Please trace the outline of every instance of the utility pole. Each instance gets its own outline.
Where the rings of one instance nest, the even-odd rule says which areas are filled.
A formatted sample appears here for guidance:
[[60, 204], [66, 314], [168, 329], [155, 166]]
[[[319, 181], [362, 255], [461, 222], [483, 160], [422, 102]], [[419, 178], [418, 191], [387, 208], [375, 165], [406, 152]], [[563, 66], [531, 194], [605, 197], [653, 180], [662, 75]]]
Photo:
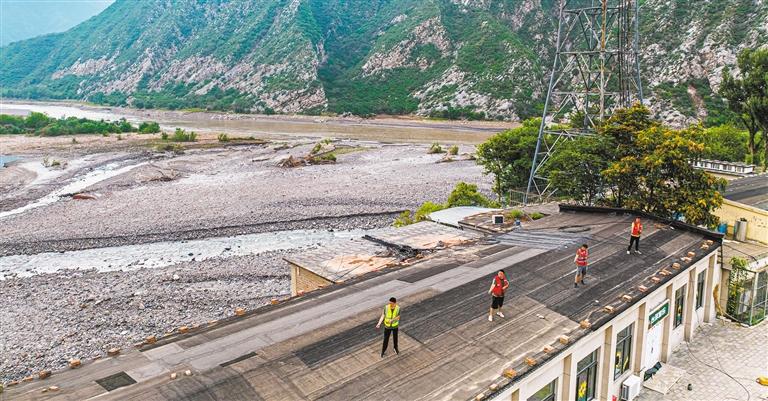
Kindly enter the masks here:
[[[634, 102], [643, 102], [642, 87], [640, 76], [639, 41], [639, 0], [560, 0], [556, 47], [537, 143], [524, 200], [527, 205], [534, 197], [549, 196], [555, 192], [543, 174], [543, 169], [557, 147], [566, 140], [594, 134], [595, 127], [611, 115], [615, 109], [630, 107]], [[576, 116], [583, 117], [574, 122]]]

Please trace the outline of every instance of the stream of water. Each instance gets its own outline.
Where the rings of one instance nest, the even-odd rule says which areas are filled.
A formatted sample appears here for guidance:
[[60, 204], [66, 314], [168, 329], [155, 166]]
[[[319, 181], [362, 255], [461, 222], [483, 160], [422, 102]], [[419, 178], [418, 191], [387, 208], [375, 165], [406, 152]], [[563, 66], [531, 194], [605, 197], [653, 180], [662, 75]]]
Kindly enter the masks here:
[[293, 230], [186, 241], [172, 241], [92, 249], [59, 253], [55, 252], [32, 255], [16, 255], [0, 257], [0, 281], [9, 275], [25, 277], [67, 269], [95, 269], [101, 272], [123, 270], [135, 270], [141, 268], [159, 268], [193, 260], [199, 261], [215, 257], [222, 258], [259, 254], [265, 252], [295, 249], [315, 245], [323, 245], [335, 239], [358, 238], [365, 234], [364, 230], [341, 231], [313, 230]]

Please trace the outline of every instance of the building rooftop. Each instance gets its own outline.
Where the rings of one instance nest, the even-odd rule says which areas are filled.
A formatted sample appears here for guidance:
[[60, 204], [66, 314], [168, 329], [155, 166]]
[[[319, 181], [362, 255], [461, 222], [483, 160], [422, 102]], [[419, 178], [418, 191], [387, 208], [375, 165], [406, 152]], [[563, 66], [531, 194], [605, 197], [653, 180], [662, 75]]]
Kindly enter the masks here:
[[[89, 363], [76, 370], [57, 372], [48, 379], [7, 388], [12, 399], [80, 400], [101, 395], [99, 399], [150, 400], [190, 400], [209, 399], [246, 400], [353, 400], [374, 399], [467, 400], [496, 383], [501, 389], [533, 371], [552, 355], [541, 351], [546, 344], [560, 350], [567, 346], [556, 341], [563, 334], [575, 340], [607, 322], [614, 316], [603, 309], [609, 305], [620, 311], [642, 298], [637, 286], [656, 287], [651, 277], [658, 276], [664, 283], [682, 271], [671, 268], [672, 262], [694, 263], [719, 246], [719, 235], [675, 222], [646, 220], [642, 255], [626, 255], [627, 230], [634, 215], [614, 210], [564, 207], [562, 212], [523, 225], [523, 230], [500, 237], [497, 243], [481, 242], [459, 244], [415, 265], [398, 269], [388, 269], [253, 311], [214, 325], [165, 338], [120, 357]], [[380, 358], [381, 332], [374, 327], [385, 303], [390, 296], [396, 296], [401, 306], [400, 354]], [[490, 300], [487, 292], [494, 274], [501, 268], [507, 272], [511, 285], [505, 301], [505, 318], [486, 321]], [[573, 254], [582, 241], [590, 244], [590, 268], [586, 286], [573, 288]], [[170, 379], [170, 373], [189, 369], [193, 375]], [[507, 367], [517, 370], [514, 379], [501, 376]], [[58, 392], [42, 394], [40, 390], [52, 385], [60, 387]], [[689, 251], [696, 253], [690, 262], [680, 261]], [[527, 356], [540, 362], [531, 367], [524, 362]], [[623, 294], [633, 297], [630, 303], [621, 301]], [[580, 327], [580, 322], [589, 319], [591, 327]], [[671, 275], [659, 275], [660, 270], [668, 270]], [[701, 249], [709, 240], [708, 250]], [[423, 239], [412, 244], [425, 244]]]
[[747, 269], [754, 271], [760, 271], [765, 269], [768, 265], [768, 246], [759, 243], [751, 242], [743, 242], [724, 239], [722, 244], [723, 258], [723, 268], [731, 270], [730, 260], [734, 257], [740, 257], [746, 259], [748, 264]]
[[768, 211], [768, 173], [755, 175], [737, 179], [728, 182], [724, 196], [726, 199], [744, 204]]

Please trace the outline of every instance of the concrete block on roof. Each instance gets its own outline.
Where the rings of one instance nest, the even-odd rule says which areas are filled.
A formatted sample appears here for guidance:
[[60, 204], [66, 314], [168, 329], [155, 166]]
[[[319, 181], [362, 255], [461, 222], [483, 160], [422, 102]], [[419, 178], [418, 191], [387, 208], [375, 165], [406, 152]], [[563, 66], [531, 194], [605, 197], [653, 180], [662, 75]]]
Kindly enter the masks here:
[[503, 376], [508, 378], [511, 379], [517, 376], [517, 372], [513, 369], [505, 369], [503, 373]]

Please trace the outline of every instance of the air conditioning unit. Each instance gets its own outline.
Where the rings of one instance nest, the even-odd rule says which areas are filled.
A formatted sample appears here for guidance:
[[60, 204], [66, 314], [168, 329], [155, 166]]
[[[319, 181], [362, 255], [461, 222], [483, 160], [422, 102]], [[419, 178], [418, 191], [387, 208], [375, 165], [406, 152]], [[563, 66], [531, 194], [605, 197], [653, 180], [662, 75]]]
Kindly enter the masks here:
[[641, 389], [642, 381], [638, 376], [631, 375], [622, 383], [621, 388], [620, 400], [625, 401], [632, 401], [636, 397], [637, 397]]
[[504, 215], [492, 215], [492, 218], [493, 224], [498, 225], [503, 225], [504, 223]]

